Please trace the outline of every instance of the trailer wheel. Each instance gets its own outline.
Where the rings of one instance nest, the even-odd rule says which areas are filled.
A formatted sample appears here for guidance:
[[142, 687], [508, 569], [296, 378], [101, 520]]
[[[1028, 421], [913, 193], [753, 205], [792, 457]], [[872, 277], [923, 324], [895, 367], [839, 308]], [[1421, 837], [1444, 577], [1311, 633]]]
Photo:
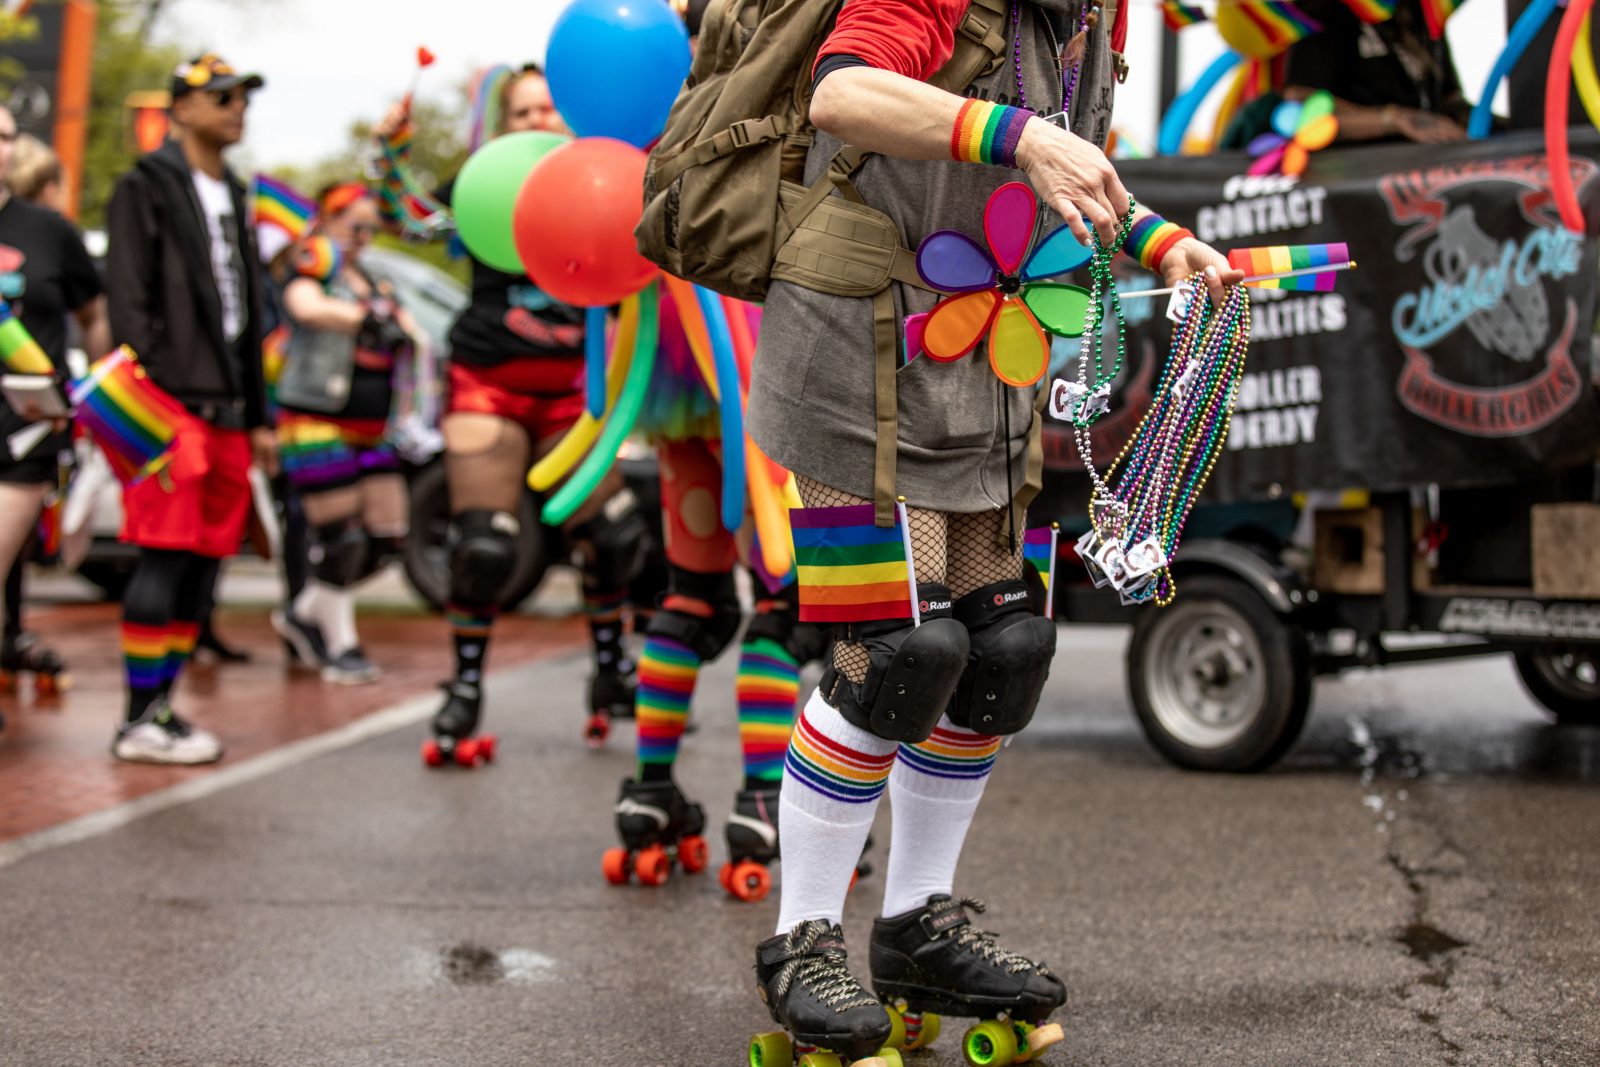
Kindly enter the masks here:
[[1128, 680], [1137, 717], [1151, 743], [1172, 762], [1186, 769], [1251, 773], [1269, 767], [1287, 751], [1301, 733], [1310, 703], [1311, 679], [1308, 643], [1302, 627], [1276, 613], [1242, 581], [1209, 573], [1184, 580], [1175, 603], [1166, 608], [1145, 608], [1137, 622], [1128, 653]]
[[1559, 724], [1589, 726], [1600, 725], [1600, 655], [1593, 651], [1574, 651], [1516, 653], [1515, 662], [1517, 671], [1525, 687], [1536, 700], [1552, 713]]

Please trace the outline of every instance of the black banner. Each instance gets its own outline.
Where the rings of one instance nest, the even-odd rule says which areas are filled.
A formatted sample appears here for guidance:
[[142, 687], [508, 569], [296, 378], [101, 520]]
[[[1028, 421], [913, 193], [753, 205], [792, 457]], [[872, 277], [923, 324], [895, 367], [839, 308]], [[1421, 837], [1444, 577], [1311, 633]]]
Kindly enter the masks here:
[[5, 103], [14, 114], [20, 131], [33, 134], [48, 145], [54, 141], [57, 82], [64, 16], [60, 0], [45, 0], [31, 6], [27, 14], [19, 17], [0, 14], [0, 103]]
[[[1600, 230], [1600, 135], [1573, 130], [1571, 170], [1589, 224], [1583, 237], [1562, 228], [1549, 192], [1543, 138], [1526, 133], [1458, 146], [1391, 146], [1324, 151], [1301, 178], [1244, 176], [1248, 160], [1238, 155], [1124, 162], [1118, 171], [1135, 196], [1219, 248], [1345, 242], [1360, 269], [1341, 275], [1334, 293], [1253, 291], [1252, 340], [1226, 450], [1213, 475], [1213, 499], [1257, 498], [1266, 492], [1357, 487], [1385, 489], [1432, 482], [1452, 486], [1511, 483], [1600, 455], [1600, 406], [1595, 391], [1596, 235]], [[1094, 427], [1096, 463], [1117, 453], [1147, 406], [1171, 337], [1164, 299], [1128, 302], [1128, 359], [1112, 412]], [[1082, 468], [1068, 425], [1047, 422], [1047, 465], [1060, 472]], [[1128, 274], [1120, 283], [1124, 291], [1161, 285], [1148, 274]]]

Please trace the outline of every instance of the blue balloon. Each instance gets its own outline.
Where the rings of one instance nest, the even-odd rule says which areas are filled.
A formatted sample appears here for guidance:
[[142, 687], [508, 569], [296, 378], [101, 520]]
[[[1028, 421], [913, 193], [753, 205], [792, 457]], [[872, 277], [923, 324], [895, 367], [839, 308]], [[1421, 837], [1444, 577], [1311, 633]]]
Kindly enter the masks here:
[[681, 18], [662, 0], [575, 0], [562, 12], [553, 28], [547, 52], [546, 73], [554, 104], [578, 137], [610, 137], [644, 149], [660, 135], [691, 64], [687, 30]]
[[1468, 133], [1469, 139], [1480, 140], [1487, 138], [1491, 130], [1493, 99], [1501, 82], [1516, 65], [1534, 38], [1558, 8], [1558, 0], [1533, 0], [1513, 25], [1508, 33], [1506, 45], [1493, 66], [1469, 119]]
[[1161, 121], [1157, 149], [1158, 155], [1177, 155], [1181, 150], [1184, 136], [1201, 104], [1220, 81], [1241, 62], [1241, 55], [1231, 51], [1225, 51], [1212, 62], [1191, 87], [1176, 98]]

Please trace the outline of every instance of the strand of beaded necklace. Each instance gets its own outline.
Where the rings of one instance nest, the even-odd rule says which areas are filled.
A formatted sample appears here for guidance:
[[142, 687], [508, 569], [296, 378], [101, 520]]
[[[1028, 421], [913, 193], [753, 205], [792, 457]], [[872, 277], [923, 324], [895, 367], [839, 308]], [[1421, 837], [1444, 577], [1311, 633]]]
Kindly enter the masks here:
[[[1013, 42], [1013, 66], [1017, 90], [1017, 107], [1028, 110], [1022, 71], [1020, 29], [1020, 0], [1012, 0], [1010, 7]], [[1062, 86], [1062, 103], [1060, 111], [1064, 117], [1068, 112], [1078, 79], [1082, 61], [1081, 55], [1071, 64], [1067, 64], [1065, 55], [1058, 53], [1056, 61], [1060, 70]], [[1080, 9], [1077, 31], [1072, 40], [1086, 32], [1089, 22], [1090, 10], [1099, 7], [1097, 3], [1084, 2]], [[1066, 123], [1070, 128], [1070, 118]]]
[[[1124, 366], [1126, 351], [1125, 321], [1111, 266], [1132, 227], [1136, 202], [1130, 197], [1127, 212], [1119, 224], [1118, 233], [1110, 244], [1103, 243], [1098, 231], [1090, 229], [1095, 252], [1088, 265], [1091, 280], [1088, 321], [1080, 342], [1076, 395], [1078, 399], [1071, 413], [1075, 441], [1099, 497], [1111, 500], [1111, 491], [1102, 480], [1092, 461], [1092, 447], [1089, 429], [1093, 422], [1109, 411], [1111, 387]], [[1105, 324], [1108, 303], [1117, 328], [1115, 360], [1108, 372], [1104, 364]], [[1093, 381], [1089, 378], [1091, 358], [1093, 363]]]

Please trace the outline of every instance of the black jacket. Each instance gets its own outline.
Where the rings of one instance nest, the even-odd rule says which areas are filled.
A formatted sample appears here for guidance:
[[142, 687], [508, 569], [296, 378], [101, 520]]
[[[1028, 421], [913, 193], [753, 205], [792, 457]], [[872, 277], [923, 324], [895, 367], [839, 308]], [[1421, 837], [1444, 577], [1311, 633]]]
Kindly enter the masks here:
[[109, 246], [106, 279], [110, 325], [115, 342], [131, 346], [156, 383], [204, 419], [227, 428], [253, 428], [266, 424], [261, 354], [261, 293], [256, 246], [248, 219], [245, 188], [229, 170], [225, 178], [232, 196], [244, 269], [244, 330], [231, 347], [225, 339], [221, 303], [212, 266], [209, 233], [186, 157], [177, 142], [172, 142], [141, 159], [117, 183], [107, 212]]

